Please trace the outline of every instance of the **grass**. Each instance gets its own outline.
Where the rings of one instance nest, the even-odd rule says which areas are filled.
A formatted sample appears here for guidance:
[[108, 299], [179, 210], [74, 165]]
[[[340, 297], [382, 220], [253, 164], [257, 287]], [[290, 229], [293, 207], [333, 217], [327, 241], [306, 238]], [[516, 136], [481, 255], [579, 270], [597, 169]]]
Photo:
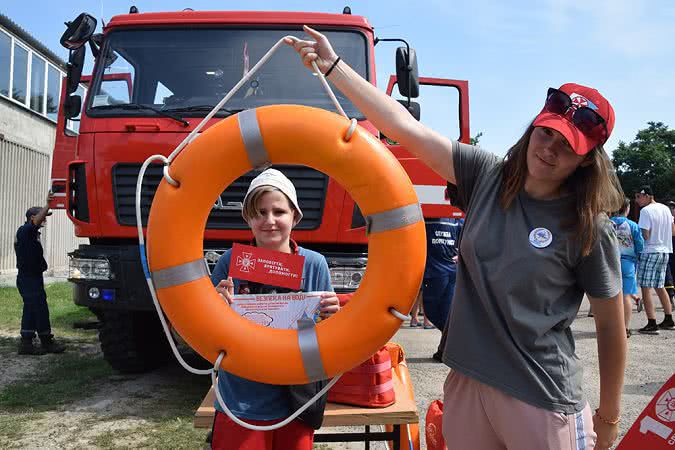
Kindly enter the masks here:
[[29, 413], [27, 414], [0, 414], [0, 445], [4, 448], [21, 436], [31, 424], [31, 422], [42, 418], [43, 414]]
[[128, 442], [131, 441], [144, 448], [169, 448], [192, 449], [201, 449], [205, 447], [208, 430], [192, 428], [192, 416], [189, 417], [170, 417], [153, 421], [146, 425], [142, 425], [131, 429], [110, 431], [99, 434], [93, 441], [93, 445], [106, 449], [128, 448]]
[[[95, 336], [95, 332], [82, 330], [76, 330], [72, 327], [74, 322], [84, 320], [95, 319], [94, 315], [86, 308], [75, 305], [72, 296], [72, 285], [66, 281], [45, 286], [50, 313], [50, 320], [53, 333], [58, 336], [85, 337]], [[20, 326], [23, 306], [23, 302], [16, 288], [12, 287], [0, 287], [0, 329], [18, 333]]]

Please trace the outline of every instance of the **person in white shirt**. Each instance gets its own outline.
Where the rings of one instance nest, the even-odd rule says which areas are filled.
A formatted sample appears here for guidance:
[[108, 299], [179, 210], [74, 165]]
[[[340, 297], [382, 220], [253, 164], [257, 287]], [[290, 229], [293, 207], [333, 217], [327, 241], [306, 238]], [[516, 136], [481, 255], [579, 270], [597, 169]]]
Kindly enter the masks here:
[[[639, 222], [639, 226], [645, 241], [645, 245], [638, 262], [637, 280], [641, 287], [643, 299], [648, 320], [648, 324], [638, 331], [647, 334], [658, 334], [660, 329], [675, 329], [675, 324], [672, 317], [672, 309], [667, 292], [664, 286], [669, 255], [673, 252], [672, 237], [675, 232], [675, 224], [671, 213], [668, 207], [655, 201], [653, 192], [650, 186], [644, 185], [635, 195], [635, 200], [641, 208]], [[650, 288], [654, 289], [664, 309], [664, 320], [657, 326], [655, 307], [650, 295]]]

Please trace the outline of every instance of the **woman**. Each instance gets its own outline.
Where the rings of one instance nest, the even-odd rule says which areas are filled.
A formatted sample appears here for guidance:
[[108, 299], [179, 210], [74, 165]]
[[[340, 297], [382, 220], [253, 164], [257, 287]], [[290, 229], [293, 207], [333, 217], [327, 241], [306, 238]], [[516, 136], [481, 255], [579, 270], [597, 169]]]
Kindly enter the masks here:
[[[313, 40], [288, 39], [309, 69], [312, 62], [387, 136], [399, 142], [457, 188], [466, 213], [455, 295], [448, 325], [448, 337], [443, 359], [452, 369], [445, 383], [443, 431], [449, 449], [526, 449], [609, 448], [617, 437], [626, 348], [621, 295], [619, 254], [613, 229], [604, 211], [618, 210], [623, 197], [603, 147], [614, 124], [614, 113], [608, 102], [595, 90], [572, 84], [549, 90], [544, 108], [502, 161], [478, 148], [451, 141], [414, 120], [405, 109], [354, 72], [334, 51], [324, 35], [306, 27]], [[570, 327], [586, 292], [595, 312], [600, 372], [600, 404], [593, 417], [581, 391], [581, 367], [574, 353], [574, 343]]]
[[625, 198], [622, 208], [612, 215], [611, 219], [614, 224], [618, 240], [621, 257], [621, 268], [624, 314], [624, 318], [627, 337], [631, 337], [630, 324], [633, 300], [638, 299], [638, 289], [636, 277], [636, 265], [637, 259], [644, 247], [644, 240], [640, 230], [638, 224], [631, 220], [627, 219], [630, 208], [630, 199]]

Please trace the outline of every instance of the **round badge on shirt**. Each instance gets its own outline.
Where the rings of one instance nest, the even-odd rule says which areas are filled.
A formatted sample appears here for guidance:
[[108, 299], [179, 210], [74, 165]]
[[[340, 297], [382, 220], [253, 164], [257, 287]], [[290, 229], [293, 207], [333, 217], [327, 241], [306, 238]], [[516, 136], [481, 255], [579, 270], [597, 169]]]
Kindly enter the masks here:
[[551, 231], [546, 228], [539, 227], [532, 230], [529, 235], [529, 241], [532, 246], [536, 248], [544, 248], [549, 246], [552, 242], [553, 237]]

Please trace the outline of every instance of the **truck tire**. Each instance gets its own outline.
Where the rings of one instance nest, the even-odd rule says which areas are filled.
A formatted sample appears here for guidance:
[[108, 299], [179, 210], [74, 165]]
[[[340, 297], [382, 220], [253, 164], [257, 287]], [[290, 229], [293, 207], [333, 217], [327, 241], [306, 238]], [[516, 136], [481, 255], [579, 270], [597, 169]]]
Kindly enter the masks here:
[[99, 330], [99, 339], [104, 357], [109, 364], [116, 370], [122, 373], [141, 373], [153, 370], [167, 363], [171, 356], [171, 350], [156, 314], [149, 312], [137, 312], [106, 310], [101, 313], [102, 324]]

